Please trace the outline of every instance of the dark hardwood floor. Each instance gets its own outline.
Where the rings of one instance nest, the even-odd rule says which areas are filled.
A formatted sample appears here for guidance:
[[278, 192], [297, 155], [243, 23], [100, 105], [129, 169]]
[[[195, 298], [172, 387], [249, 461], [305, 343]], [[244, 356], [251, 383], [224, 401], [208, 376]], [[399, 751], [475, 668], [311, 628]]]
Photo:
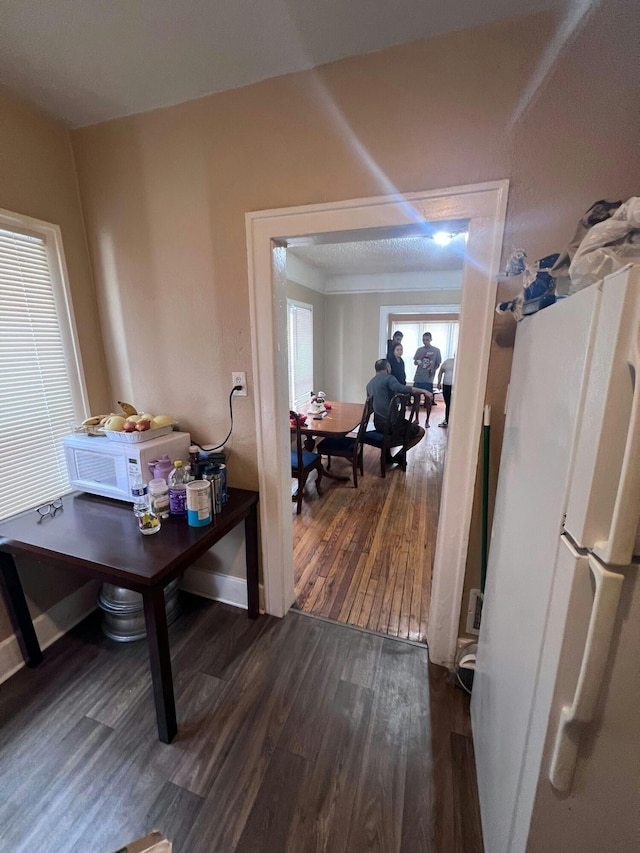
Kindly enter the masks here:
[[179, 731], [171, 746], [157, 740], [145, 642], [118, 644], [102, 636], [97, 612], [45, 652], [45, 663], [36, 670], [21, 670], [0, 687], [0, 852], [107, 853], [156, 828], [173, 841], [175, 853], [285, 852], [474, 853], [481, 850], [467, 696], [449, 683], [446, 671], [429, 665], [426, 648], [293, 612], [282, 620], [264, 616], [254, 622], [234, 608], [183, 594], [184, 613], [170, 628]]

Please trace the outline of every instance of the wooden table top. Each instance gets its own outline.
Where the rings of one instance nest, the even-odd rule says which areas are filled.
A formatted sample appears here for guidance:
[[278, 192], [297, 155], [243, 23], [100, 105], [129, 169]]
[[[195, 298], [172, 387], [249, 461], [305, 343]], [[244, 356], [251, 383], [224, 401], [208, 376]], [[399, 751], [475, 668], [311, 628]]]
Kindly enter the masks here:
[[317, 419], [308, 413], [308, 405], [302, 406], [299, 413], [307, 415], [306, 425], [301, 427], [301, 433], [321, 437], [336, 436], [343, 436], [357, 428], [362, 417], [364, 403], [352, 403], [328, 401], [332, 408], [322, 417]]
[[15, 554], [26, 553], [64, 563], [67, 567], [80, 569], [94, 577], [110, 581], [126, 581], [123, 585], [140, 590], [152, 586], [165, 576], [193, 561], [238, 524], [258, 500], [258, 492], [229, 488], [229, 503], [209, 526], [190, 527], [185, 519], [164, 519], [159, 533], [147, 536], [140, 534], [131, 504], [79, 492], [63, 495], [63, 509], [40, 519], [35, 510], [28, 510], [0, 522], [0, 550]]

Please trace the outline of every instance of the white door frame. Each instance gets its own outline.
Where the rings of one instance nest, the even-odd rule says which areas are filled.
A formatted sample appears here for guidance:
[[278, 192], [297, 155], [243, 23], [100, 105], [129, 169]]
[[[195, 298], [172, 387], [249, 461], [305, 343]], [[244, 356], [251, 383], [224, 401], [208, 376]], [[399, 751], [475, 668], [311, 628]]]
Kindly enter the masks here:
[[286, 251], [287, 239], [338, 232], [412, 225], [447, 220], [470, 220], [463, 279], [456, 377], [456, 412], [448, 432], [448, 450], [440, 510], [427, 634], [431, 661], [451, 667], [455, 655], [473, 501], [485, 391], [509, 181], [500, 181], [429, 191], [246, 213], [253, 377], [259, 479], [262, 558], [266, 612], [282, 618], [295, 601], [291, 514], [287, 376], [286, 296]]

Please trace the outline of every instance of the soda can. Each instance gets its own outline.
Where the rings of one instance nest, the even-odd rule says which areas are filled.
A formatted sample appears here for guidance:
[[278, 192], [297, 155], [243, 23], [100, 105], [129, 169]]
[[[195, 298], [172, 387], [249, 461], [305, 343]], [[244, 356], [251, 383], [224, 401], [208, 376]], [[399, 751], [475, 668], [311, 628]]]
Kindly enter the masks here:
[[222, 476], [222, 504], [224, 505], [228, 502], [227, 483], [226, 464], [220, 463], [215, 466], [220, 472]]
[[213, 511], [215, 515], [221, 513], [223, 504], [223, 474], [219, 471], [215, 471], [211, 477], [211, 483], [213, 506]]

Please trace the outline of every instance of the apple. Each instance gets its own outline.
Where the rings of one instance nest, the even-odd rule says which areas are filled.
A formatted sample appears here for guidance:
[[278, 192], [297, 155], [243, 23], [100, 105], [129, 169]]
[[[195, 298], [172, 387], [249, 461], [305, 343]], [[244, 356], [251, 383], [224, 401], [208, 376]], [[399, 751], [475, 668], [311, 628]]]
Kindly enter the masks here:
[[104, 425], [104, 429], [108, 431], [116, 431], [120, 432], [124, 430], [125, 418], [117, 415], [116, 415], [109, 418]]
[[149, 430], [151, 427], [151, 421], [146, 419], [140, 419], [135, 425], [135, 429], [140, 432]]
[[137, 420], [135, 421], [129, 418], [125, 422], [123, 426], [123, 431], [130, 433], [136, 431], [136, 426]]
[[166, 415], [157, 415], [153, 420], [153, 427], [160, 427], [173, 424], [173, 417]]
[[151, 423], [154, 418], [154, 414], [144, 413], [138, 416], [140, 420], [146, 420], [150, 422]]

